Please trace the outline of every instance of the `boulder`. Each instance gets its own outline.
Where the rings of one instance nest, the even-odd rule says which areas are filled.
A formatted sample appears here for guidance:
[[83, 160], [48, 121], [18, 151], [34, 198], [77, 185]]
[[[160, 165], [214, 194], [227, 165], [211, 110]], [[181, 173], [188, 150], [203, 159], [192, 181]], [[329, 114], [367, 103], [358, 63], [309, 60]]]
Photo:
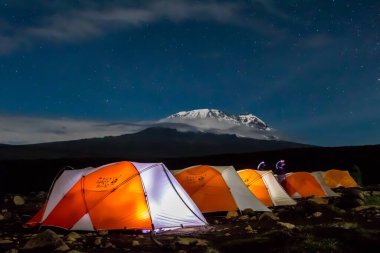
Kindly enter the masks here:
[[23, 248], [24, 249], [41, 249], [46, 250], [53, 249], [57, 251], [65, 251], [69, 250], [69, 248], [59, 236], [53, 231], [49, 229], [47, 229], [33, 238], [27, 241], [27, 242]]
[[67, 236], [66, 234], [65, 240], [68, 241], [73, 242], [82, 237], [80, 236], [82, 235], [77, 234], [79, 233], [74, 232], [70, 232]]

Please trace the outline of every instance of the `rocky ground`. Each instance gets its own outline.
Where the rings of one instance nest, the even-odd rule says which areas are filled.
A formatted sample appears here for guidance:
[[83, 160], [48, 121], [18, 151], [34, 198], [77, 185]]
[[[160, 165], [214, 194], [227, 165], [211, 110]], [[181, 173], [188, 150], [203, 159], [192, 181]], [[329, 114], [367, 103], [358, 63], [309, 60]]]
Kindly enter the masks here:
[[42, 192], [25, 195], [9, 194], [2, 195], [0, 199], [0, 252], [97, 252], [209, 252], [329, 252], [379, 252], [380, 244], [380, 185], [371, 188], [349, 189], [337, 189], [341, 196], [329, 199], [319, 198], [299, 199], [296, 206], [280, 207], [272, 208], [273, 212], [258, 213], [247, 210], [240, 214], [234, 212], [212, 215], [208, 215], [209, 226], [198, 228], [186, 228], [158, 233], [154, 235], [133, 231], [74, 232], [51, 228], [29, 229], [21, 226], [38, 211], [46, 199], [46, 193]]

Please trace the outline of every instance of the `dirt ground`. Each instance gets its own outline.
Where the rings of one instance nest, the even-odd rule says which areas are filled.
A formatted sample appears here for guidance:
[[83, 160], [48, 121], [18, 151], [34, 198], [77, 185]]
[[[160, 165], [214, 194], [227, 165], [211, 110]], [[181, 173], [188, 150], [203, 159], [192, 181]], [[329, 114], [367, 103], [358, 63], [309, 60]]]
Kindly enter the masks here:
[[[205, 215], [210, 225], [196, 228], [184, 228], [175, 230], [158, 232], [154, 234], [135, 231], [74, 232], [52, 228], [24, 228], [23, 224], [35, 214], [44, 202], [47, 194], [40, 192], [21, 196], [24, 201], [16, 204], [15, 199], [16, 194], [6, 194], [0, 197], [0, 252], [106, 252], [209, 252], [304, 252], [379, 252], [380, 244], [380, 192], [361, 189], [350, 190], [344, 189], [339, 189], [341, 196], [329, 199], [317, 198], [299, 199], [296, 206], [276, 207], [271, 207], [272, 212], [253, 212], [247, 209], [241, 213], [234, 212], [211, 214]], [[30, 241], [41, 237], [39, 246]], [[37, 246], [31, 249], [26, 248]]]

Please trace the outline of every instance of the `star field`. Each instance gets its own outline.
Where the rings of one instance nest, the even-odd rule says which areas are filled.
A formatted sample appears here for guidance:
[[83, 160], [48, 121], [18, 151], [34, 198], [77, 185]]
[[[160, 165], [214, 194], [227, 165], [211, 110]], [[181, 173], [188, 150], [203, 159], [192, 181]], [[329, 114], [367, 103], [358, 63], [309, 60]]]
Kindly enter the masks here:
[[173, 1], [169, 0], [147, 1], [0, 1], [0, 115], [77, 119], [81, 120], [128, 121], [156, 120], [179, 111], [203, 108], [216, 108], [234, 114], [251, 112], [291, 139], [313, 144], [330, 146], [376, 144], [380, 142], [380, 89], [380, 1], [317, 1], [285, 1], [263, 0], [241, 1]]

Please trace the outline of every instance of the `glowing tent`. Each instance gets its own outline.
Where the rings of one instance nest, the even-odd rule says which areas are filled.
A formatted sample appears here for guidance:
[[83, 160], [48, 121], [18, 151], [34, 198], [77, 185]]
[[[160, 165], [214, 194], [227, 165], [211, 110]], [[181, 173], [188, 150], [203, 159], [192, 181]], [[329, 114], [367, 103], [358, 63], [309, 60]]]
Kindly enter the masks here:
[[311, 173], [305, 172], [291, 172], [286, 174], [286, 179], [281, 184], [287, 193], [293, 198], [298, 198], [314, 196], [317, 197], [328, 197], [339, 196], [334, 192], [324, 183], [323, 179], [319, 176]]
[[205, 225], [207, 222], [200, 211], [182, 187], [164, 165], [160, 163], [149, 163], [119, 162], [95, 168], [76, 170], [65, 170], [54, 184], [45, 206], [40, 212], [26, 224], [30, 226], [40, 224], [44, 226], [53, 226], [73, 230], [96, 230], [129, 229], [150, 230]]
[[271, 211], [261, 203], [250, 191], [245, 185], [238, 175], [235, 169], [231, 166], [218, 166], [198, 165], [180, 170], [172, 171], [178, 181], [194, 201], [203, 213], [225, 211], [243, 210], [249, 208], [255, 211]]
[[343, 187], [346, 188], [355, 187], [359, 187], [359, 186], [356, 181], [352, 178], [349, 172], [345, 170], [341, 170], [333, 169], [331, 170], [325, 171], [321, 171], [313, 172], [313, 174], [317, 175], [322, 178], [328, 187], [333, 188]]
[[264, 205], [269, 206], [293, 205], [297, 204], [286, 192], [281, 186], [278, 182], [273, 175], [272, 171], [262, 171], [250, 169], [238, 170], [238, 174], [245, 184], [249, 189]]

